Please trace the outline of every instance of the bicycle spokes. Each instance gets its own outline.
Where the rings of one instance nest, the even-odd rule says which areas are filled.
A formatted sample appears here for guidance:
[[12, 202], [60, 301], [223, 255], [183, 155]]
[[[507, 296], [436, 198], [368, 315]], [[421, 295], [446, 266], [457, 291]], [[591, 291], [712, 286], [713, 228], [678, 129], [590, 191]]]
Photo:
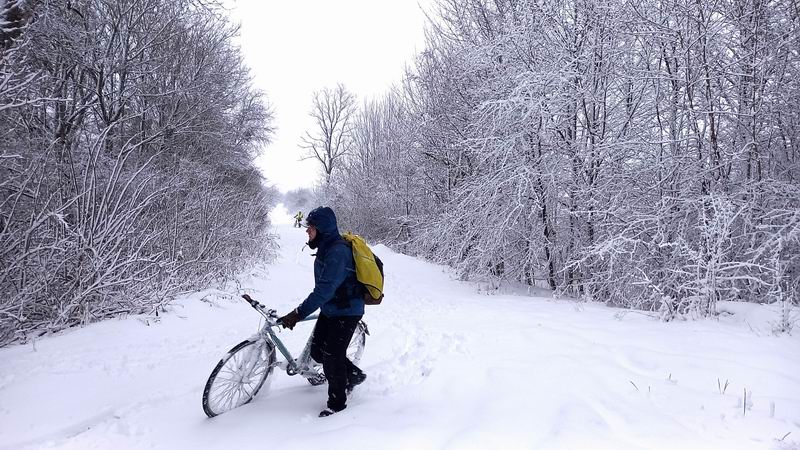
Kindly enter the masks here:
[[261, 387], [271, 371], [275, 361], [274, 348], [263, 341], [245, 341], [233, 349], [217, 366], [208, 381], [204, 393], [203, 405], [206, 413], [212, 417], [247, 403], [252, 399]]

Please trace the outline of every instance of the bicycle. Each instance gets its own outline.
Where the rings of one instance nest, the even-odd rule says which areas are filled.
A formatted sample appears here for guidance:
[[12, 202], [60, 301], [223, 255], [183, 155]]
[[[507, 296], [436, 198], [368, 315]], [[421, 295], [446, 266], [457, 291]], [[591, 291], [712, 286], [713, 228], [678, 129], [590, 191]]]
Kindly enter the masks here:
[[[291, 376], [300, 375], [314, 386], [324, 384], [326, 380], [320, 364], [313, 360], [310, 355], [312, 333], [299, 357], [295, 359], [273, 330], [280, 322], [276, 310], [269, 309], [246, 294], [241, 296], [265, 318], [265, 323], [257, 333], [233, 347], [218, 363], [212, 371], [205, 385], [202, 401], [203, 409], [208, 417], [213, 417], [250, 402], [260, 390], [276, 366]], [[347, 350], [347, 356], [356, 365], [364, 352], [366, 337], [369, 333], [366, 323], [362, 320], [358, 324]], [[277, 361], [276, 348], [284, 357], [286, 361]], [[310, 321], [316, 319], [319, 315], [312, 315], [300, 321]]]

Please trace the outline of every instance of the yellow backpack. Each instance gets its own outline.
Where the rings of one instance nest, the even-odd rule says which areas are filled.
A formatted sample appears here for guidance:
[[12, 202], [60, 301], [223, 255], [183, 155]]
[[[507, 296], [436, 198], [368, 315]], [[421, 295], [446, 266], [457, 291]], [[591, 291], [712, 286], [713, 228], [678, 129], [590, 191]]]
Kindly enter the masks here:
[[383, 270], [383, 265], [380, 259], [374, 255], [364, 239], [357, 235], [348, 232], [341, 235], [344, 239], [351, 247], [355, 264], [357, 281], [365, 287], [364, 300], [366, 305], [375, 305], [380, 304], [383, 298], [383, 283], [384, 279]]

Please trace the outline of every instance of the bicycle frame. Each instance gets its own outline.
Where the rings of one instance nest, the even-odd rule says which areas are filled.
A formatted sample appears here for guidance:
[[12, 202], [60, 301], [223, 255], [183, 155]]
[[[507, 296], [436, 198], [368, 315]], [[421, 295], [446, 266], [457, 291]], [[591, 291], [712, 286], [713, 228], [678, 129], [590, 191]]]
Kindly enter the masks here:
[[[272, 342], [284, 357], [285, 361], [277, 361], [276, 366], [285, 371], [289, 375], [294, 375], [299, 374], [306, 378], [319, 376], [319, 372], [311, 368], [309, 363], [311, 359], [310, 355], [313, 332], [310, 336], [303, 350], [300, 354], [299, 358], [295, 359], [287, 348], [279, 338], [273, 329], [281, 324], [278, 321], [277, 311], [265, 307], [245, 294], [242, 297], [265, 318], [265, 323], [259, 332], [250, 338], [251, 340], [266, 341]], [[316, 313], [299, 321], [303, 322], [315, 320], [319, 317]]]
[[[290, 352], [272, 329], [271, 326], [266, 325], [262, 330], [262, 336], [264, 336], [264, 331], [280, 352], [284, 357], [286, 361], [279, 361], [275, 364], [290, 375], [299, 374], [304, 376], [309, 375], [315, 376], [319, 374], [315, 372], [310, 372], [309, 364], [310, 356], [311, 340], [313, 336], [313, 331], [310, 336], [303, 350], [297, 359], [294, 359]], [[317, 319], [319, 315], [312, 315], [300, 321], [309, 321]]]

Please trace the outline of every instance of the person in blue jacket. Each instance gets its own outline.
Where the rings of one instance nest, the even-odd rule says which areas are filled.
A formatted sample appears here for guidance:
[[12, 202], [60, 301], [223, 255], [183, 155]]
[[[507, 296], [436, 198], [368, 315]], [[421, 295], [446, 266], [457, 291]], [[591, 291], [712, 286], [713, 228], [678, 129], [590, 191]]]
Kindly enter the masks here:
[[314, 265], [315, 288], [298, 307], [280, 319], [280, 323], [286, 328], [293, 329], [297, 322], [320, 308], [320, 313], [312, 336], [311, 355], [314, 360], [321, 363], [328, 383], [328, 395], [327, 408], [318, 414], [322, 418], [346, 409], [346, 393], [366, 379], [366, 375], [347, 358], [346, 351], [357, 325], [363, 316], [365, 306], [362, 289], [356, 280], [355, 267], [351, 248], [340, 235], [333, 210], [328, 207], [317, 207], [309, 213], [306, 219], [309, 248], [317, 250]]

